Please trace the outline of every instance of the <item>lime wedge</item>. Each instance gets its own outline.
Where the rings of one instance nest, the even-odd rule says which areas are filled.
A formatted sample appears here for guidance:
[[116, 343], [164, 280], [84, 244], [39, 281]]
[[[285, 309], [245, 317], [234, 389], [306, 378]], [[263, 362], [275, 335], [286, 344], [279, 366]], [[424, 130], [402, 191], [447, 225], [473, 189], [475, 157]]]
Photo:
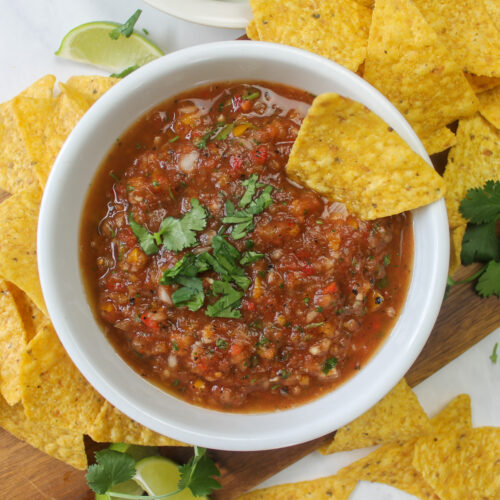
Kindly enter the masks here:
[[111, 71], [118, 72], [135, 65], [141, 66], [152, 60], [164, 55], [162, 50], [143, 36], [135, 32], [130, 37], [120, 36], [114, 41], [108, 34], [120, 24], [111, 22], [90, 22], [76, 27], [66, 34], [61, 43], [56, 55], [75, 61], [91, 64]]
[[[139, 461], [136, 465], [136, 474], [133, 479], [150, 495], [160, 495], [175, 491], [180, 478], [180, 474], [176, 463], [162, 456], [152, 456]], [[206, 500], [208, 497], [195, 497], [189, 489], [185, 489], [173, 496], [167, 497], [171, 500], [190, 500], [203, 498]]]
[[[132, 495], [141, 495], [144, 493], [144, 489], [135, 481], [131, 479], [127, 481], [113, 486], [109, 492], [110, 495], [109, 498], [118, 500], [118, 498], [112, 495], [113, 492], [118, 493], [124, 493]], [[108, 497], [104, 494], [96, 494], [96, 500], [107, 500]]]
[[137, 461], [139, 461], [144, 458], [159, 454], [158, 447], [137, 445], [125, 443], [112, 443], [109, 447], [110, 450], [118, 451], [129, 455]]

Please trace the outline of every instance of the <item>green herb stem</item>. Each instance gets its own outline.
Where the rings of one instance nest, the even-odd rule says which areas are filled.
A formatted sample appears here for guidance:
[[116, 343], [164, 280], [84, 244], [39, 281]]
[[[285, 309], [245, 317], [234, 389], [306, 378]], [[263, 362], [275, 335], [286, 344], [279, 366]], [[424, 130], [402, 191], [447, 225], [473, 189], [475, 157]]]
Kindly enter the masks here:
[[486, 265], [484, 265], [475, 273], [471, 276], [465, 279], [457, 281], [454, 281], [449, 275], [446, 283], [450, 286], [468, 283], [473, 281], [479, 277], [485, 270], [486, 269]]

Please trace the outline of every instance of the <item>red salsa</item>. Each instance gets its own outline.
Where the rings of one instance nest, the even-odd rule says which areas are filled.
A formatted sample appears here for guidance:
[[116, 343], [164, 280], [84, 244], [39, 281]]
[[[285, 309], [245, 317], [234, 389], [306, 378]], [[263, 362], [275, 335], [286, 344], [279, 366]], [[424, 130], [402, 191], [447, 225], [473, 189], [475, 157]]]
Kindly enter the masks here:
[[120, 355], [142, 376], [193, 404], [228, 411], [268, 411], [287, 408], [312, 400], [349, 378], [368, 361], [391, 329], [406, 297], [414, 251], [410, 213], [366, 222], [348, 213], [344, 207], [290, 182], [284, 173], [288, 155], [313, 96], [306, 92], [278, 84], [253, 82], [249, 83], [219, 83], [197, 88], [168, 100], [147, 113], [117, 141], [92, 183], [83, 215], [80, 246], [81, 262], [90, 300], [102, 327]]

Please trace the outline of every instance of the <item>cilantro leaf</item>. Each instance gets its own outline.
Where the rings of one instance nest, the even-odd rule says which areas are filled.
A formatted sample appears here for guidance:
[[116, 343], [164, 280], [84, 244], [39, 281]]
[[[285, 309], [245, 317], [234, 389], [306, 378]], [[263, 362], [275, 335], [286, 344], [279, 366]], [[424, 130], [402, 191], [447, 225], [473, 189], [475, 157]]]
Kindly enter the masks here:
[[490, 261], [486, 267], [485, 271], [481, 275], [475, 288], [479, 295], [484, 297], [488, 297], [494, 294], [500, 297], [500, 262]]
[[497, 351], [498, 347], [498, 343], [499, 342], [495, 343], [492, 353], [490, 356], [490, 358], [493, 364], [496, 364], [498, 359]]
[[500, 215], [500, 181], [488, 180], [482, 188], [477, 188], [468, 190], [465, 197], [460, 204], [460, 211], [463, 216], [474, 224], [482, 224], [496, 221]]
[[338, 362], [337, 358], [333, 357], [327, 359], [324, 363], [322, 367], [322, 371], [324, 374], [328, 374], [332, 369], [336, 367]]
[[142, 12], [142, 9], [137, 9], [133, 15], [124, 23], [118, 26], [109, 33], [111, 39], [116, 40], [122, 35], [128, 38], [132, 35], [135, 25], [138, 19]]
[[239, 292], [232, 287], [228, 282], [220, 281], [214, 281], [212, 289], [215, 295], [223, 295], [215, 304], [207, 306], [206, 314], [210, 317], [241, 318], [241, 312], [237, 309], [241, 304], [241, 299], [243, 296], [243, 292]]
[[129, 214], [129, 224], [132, 231], [136, 237], [142, 249], [147, 255], [151, 255], [158, 252], [159, 249], [155, 241], [154, 237], [146, 228], [135, 221], [131, 212]]
[[182, 276], [187, 277], [194, 277], [199, 273], [203, 272], [209, 269], [208, 264], [194, 254], [187, 254], [172, 267], [167, 269], [164, 273], [160, 281], [161, 285], [166, 285], [178, 283], [178, 278]]
[[467, 265], [477, 261], [482, 262], [487, 262], [491, 260], [500, 260], [500, 241], [497, 237], [495, 231], [495, 221], [489, 223], [480, 225], [468, 224], [462, 243], [461, 260], [464, 265]]
[[179, 489], [189, 488], [194, 496], [200, 497], [209, 495], [214, 489], [218, 489], [222, 486], [213, 476], [220, 477], [220, 472], [208, 455], [206, 455], [206, 449], [195, 446], [195, 453], [194, 457], [190, 459], [188, 463], [179, 467], [180, 477], [178, 485]]
[[207, 213], [198, 200], [193, 198], [191, 201], [191, 210], [185, 213], [183, 217], [179, 219], [172, 217], [166, 217], [161, 223], [159, 231], [153, 235], [157, 242], [161, 240], [163, 244], [168, 250], [175, 251], [179, 251], [192, 246], [196, 245], [196, 238], [195, 231], [203, 230], [206, 226], [206, 221]]
[[113, 486], [131, 479], [135, 473], [135, 461], [129, 454], [112, 450], [106, 449], [95, 453], [97, 464], [91, 465], [88, 470], [86, 477], [89, 486], [96, 494], [104, 494]]
[[225, 140], [229, 135], [232, 131], [235, 125], [234, 123], [230, 123], [232, 124], [227, 124], [223, 126], [214, 138], [214, 140]]
[[114, 73], [110, 74], [110, 77], [119, 78], [123, 78], [128, 75], [140, 67], [136, 64], [126, 68], [122, 71], [119, 73]]
[[175, 291], [172, 295], [172, 301], [176, 307], [187, 306], [192, 311], [196, 311], [201, 308], [205, 300], [205, 296], [201, 279], [196, 277], [179, 276], [176, 282], [184, 286]]
[[240, 264], [243, 266], [248, 265], [264, 257], [264, 254], [253, 251], [248, 251], [243, 254], [243, 256], [240, 260]]
[[255, 194], [258, 187], [263, 187], [263, 184], [258, 183], [258, 177], [256, 174], [252, 174], [248, 179], [241, 182], [241, 184], [247, 188], [244, 194], [240, 200], [238, 205], [243, 208], [247, 206], [252, 200]]

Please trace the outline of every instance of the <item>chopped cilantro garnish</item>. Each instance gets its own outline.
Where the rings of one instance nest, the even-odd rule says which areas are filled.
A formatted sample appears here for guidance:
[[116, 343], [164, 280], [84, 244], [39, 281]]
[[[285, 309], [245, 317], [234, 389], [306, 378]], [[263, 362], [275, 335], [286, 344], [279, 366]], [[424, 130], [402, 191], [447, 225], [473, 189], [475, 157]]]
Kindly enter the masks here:
[[214, 140], [225, 140], [229, 135], [232, 131], [235, 125], [234, 123], [230, 123], [232, 124], [228, 124], [224, 125], [214, 138]]
[[228, 345], [227, 341], [221, 338], [218, 338], [216, 341], [216, 346], [221, 349], [227, 349]]
[[109, 33], [111, 39], [116, 40], [122, 35], [128, 38], [132, 35], [135, 25], [138, 19], [142, 12], [142, 9], [137, 9], [133, 15], [124, 23], [118, 26]]
[[266, 337], [263, 335], [262, 334], [256, 344], [257, 347], [262, 347], [267, 345], [271, 343], [271, 340]]
[[391, 258], [389, 254], [387, 254], [384, 258], [383, 262], [386, 267], [391, 264]]
[[252, 100], [256, 99], [260, 96], [260, 92], [255, 92], [251, 93], [242, 97], [243, 100]]
[[236, 308], [239, 308], [241, 304], [241, 299], [243, 296], [243, 292], [236, 291], [228, 282], [218, 281], [214, 281], [212, 288], [213, 293], [217, 296], [221, 295], [222, 296], [215, 304], [207, 306], [206, 314], [211, 317], [240, 318], [242, 313]]
[[135, 70], [139, 68], [139, 65], [136, 64], [128, 67], [118, 73], [114, 73], [110, 74], [110, 77], [119, 78], [123, 78], [135, 71]]
[[318, 322], [316, 323], [312, 323], [308, 324], [303, 328], [305, 329], [316, 328], [324, 325], [326, 323], [324, 322]]
[[248, 251], [243, 254], [243, 256], [240, 260], [240, 265], [245, 266], [255, 262], [260, 259], [264, 257], [264, 254], [253, 251]]
[[202, 282], [200, 278], [194, 277], [180, 276], [175, 281], [183, 287], [176, 290], [172, 295], [172, 301], [176, 307], [187, 306], [192, 311], [196, 311], [202, 307], [205, 297]]
[[328, 358], [324, 363], [322, 367], [322, 371], [324, 374], [328, 374], [332, 369], [336, 367], [338, 362], [336, 358], [334, 357], [330, 357], [332, 358]]
[[310, 298], [309, 297], [305, 297], [304, 299], [304, 303], [307, 305], [309, 304], [310, 300]]
[[243, 208], [247, 206], [252, 200], [256, 192], [258, 187], [264, 187], [265, 185], [258, 182], [258, 177], [256, 174], [252, 174], [247, 180], [243, 180], [241, 184], [247, 188], [244, 194], [238, 203], [239, 207]]
[[498, 346], [498, 342], [496, 342], [493, 349], [491, 356], [490, 354], [490, 358], [492, 362], [492, 363], [496, 364], [497, 362], [498, 357], [497, 352]]
[[121, 181], [120, 180], [116, 174], [112, 171], [110, 171], [109, 175], [117, 182]]
[[146, 228], [135, 221], [131, 212], [129, 214], [129, 224], [132, 231], [137, 238], [140, 245], [142, 249], [147, 255], [151, 255], [157, 253], [159, 249], [156, 243], [153, 235]]
[[281, 378], [286, 379], [290, 377], [291, 374], [292, 373], [284, 369], [282, 369], [279, 372], [279, 376], [280, 374]]
[[169, 143], [173, 143], [180, 139], [180, 135], [179, 137], [178, 135], [174, 137], [169, 140]]

